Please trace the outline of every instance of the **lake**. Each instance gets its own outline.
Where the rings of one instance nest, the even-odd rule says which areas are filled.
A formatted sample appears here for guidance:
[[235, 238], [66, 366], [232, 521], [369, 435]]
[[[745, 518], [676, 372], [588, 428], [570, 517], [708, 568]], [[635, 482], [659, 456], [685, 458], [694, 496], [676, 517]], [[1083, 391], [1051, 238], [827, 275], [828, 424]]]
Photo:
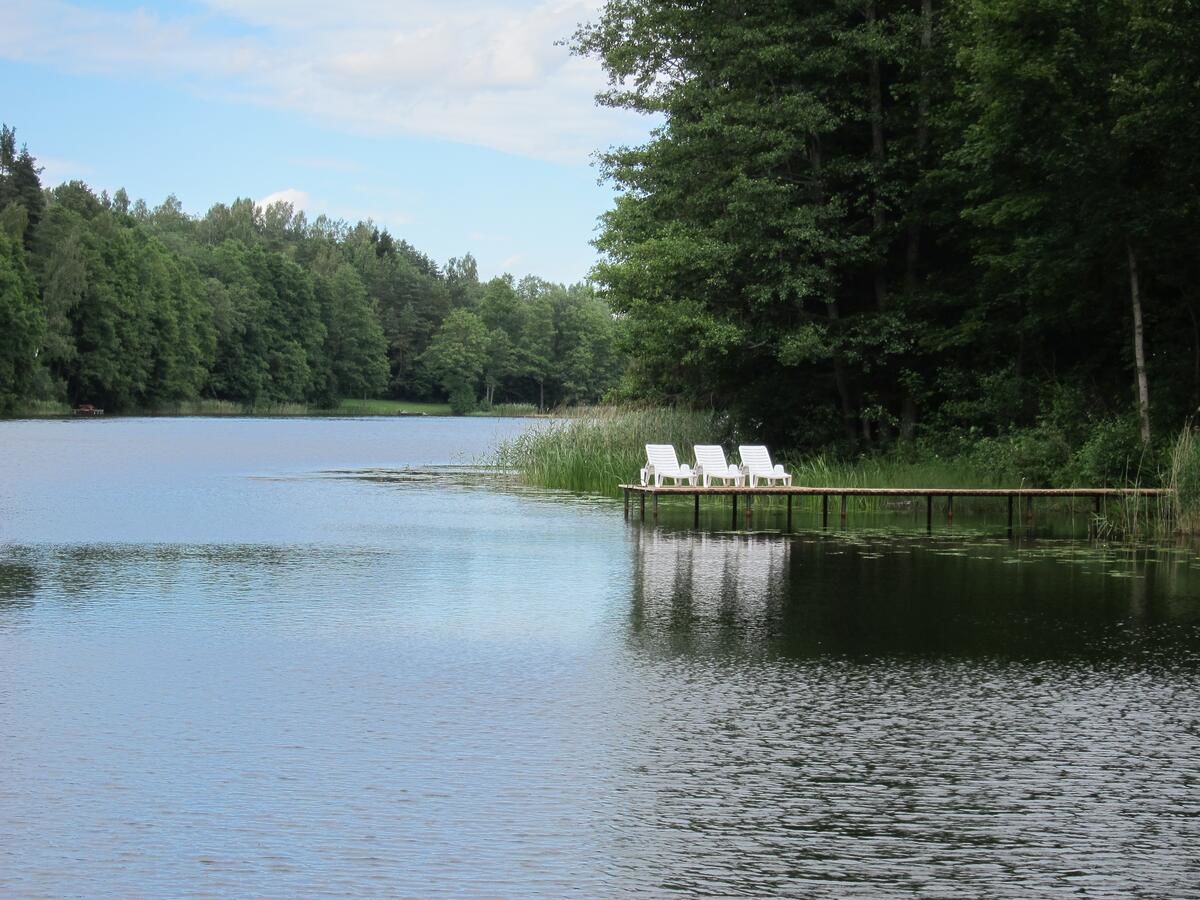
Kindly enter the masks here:
[[1043, 897], [1200, 896], [1200, 558], [1194, 547], [1103, 547], [1076, 540], [1005, 540], [1002, 519], [921, 533], [902, 515], [894, 527], [824, 531], [798, 519], [796, 533], [730, 531], [717, 507], [712, 530], [690, 531], [691, 505], [665, 510], [658, 526], [624, 520], [620, 503], [533, 490], [474, 468], [496, 441], [530, 426], [520, 419], [128, 419], [0, 422], [0, 895], [13, 896], [612, 896]]

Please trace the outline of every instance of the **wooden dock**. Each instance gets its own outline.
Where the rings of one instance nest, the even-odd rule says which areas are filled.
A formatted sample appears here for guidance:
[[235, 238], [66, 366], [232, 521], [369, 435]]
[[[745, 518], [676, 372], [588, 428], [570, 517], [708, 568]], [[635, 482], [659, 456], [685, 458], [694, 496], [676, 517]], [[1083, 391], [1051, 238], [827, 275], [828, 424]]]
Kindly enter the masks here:
[[1032, 505], [1035, 498], [1084, 498], [1093, 500], [1095, 514], [1100, 515], [1106, 500], [1134, 497], [1152, 499], [1169, 496], [1171, 489], [1133, 488], [1008, 489], [914, 488], [855, 488], [792, 486], [713, 486], [620, 484], [623, 493], [625, 517], [629, 519], [631, 495], [639, 495], [640, 519], [645, 520], [647, 495], [652, 499], [652, 517], [657, 522], [659, 497], [694, 496], [694, 526], [699, 527], [701, 497], [732, 497], [732, 527], [737, 528], [739, 498], [746, 498], [745, 516], [748, 521], [752, 518], [754, 497], [787, 497], [787, 529], [792, 530], [793, 498], [821, 496], [822, 526], [828, 527], [830, 497], [840, 498], [840, 523], [845, 526], [847, 515], [847, 500], [851, 497], [882, 497], [925, 498], [927, 531], [933, 532], [933, 503], [936, 498], [947, 498], [947, 521], [953, 521], [953, 506], [955, 498], [1007, 498], [1008, 534], [1012, 535], [1015, 505], [1020, 500], [1028, 516], [1032, 514]]

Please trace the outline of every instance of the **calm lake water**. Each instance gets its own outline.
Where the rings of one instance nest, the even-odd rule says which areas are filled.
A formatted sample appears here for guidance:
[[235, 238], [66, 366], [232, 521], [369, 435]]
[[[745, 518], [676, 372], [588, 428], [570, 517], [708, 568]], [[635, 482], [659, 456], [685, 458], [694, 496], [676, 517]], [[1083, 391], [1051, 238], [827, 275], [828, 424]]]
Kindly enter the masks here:
[[618, 896], [1200, 897], [1200, 560], [1191, 548], [1098, 548], [1079, 541], [1005, 541], [1002, 519], [920, 535], [902, 515], [895, 528], [823, 533], [800, 519], [797, 534], [730, 532], [719, 508], [707, 518], [714, 530], [690, 531], [690, 506], [664, 511], [659, 527], [624, 521], [619, 503], [538, 492], [465, 468], [526, 422], [482, 419], [255, 420], [118, 419], [0, 423], [0, 895], [11, 896]]

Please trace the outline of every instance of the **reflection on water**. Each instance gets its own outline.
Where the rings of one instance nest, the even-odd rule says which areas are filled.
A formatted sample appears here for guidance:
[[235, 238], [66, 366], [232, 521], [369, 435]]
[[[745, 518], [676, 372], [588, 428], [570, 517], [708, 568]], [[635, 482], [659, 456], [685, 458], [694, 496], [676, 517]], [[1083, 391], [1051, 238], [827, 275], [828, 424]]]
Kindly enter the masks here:
[[627, 647], [638, 675], [632, 694], [642, 710], [613, 751], [626, 767], [617, 832], [624, 836], [625, 865], [647, 890], [766, 896], [1046, 896], [1056, 894], [1194, 896], [1200, 883], [1200, 864], [1189, 848], [1200, 836], [1200, 612], [1189, 561], [1168, 551], [1132, 562], [1133, 578], [1113, 579], [1108, 569], [1127, 554], [1070, 547], [1022, 553], [986, 540], [950, 541], [858, 535], [695, 535], [634, 528], [635, 574]]
[[619, 503], [529, 490], [468, 467], [507, 425], [483, 421], [115, 421], [100, 423], [0, 423], [0, 470], [21, 474], [0, 484], [0, 893], [7, 896], [296, 895], [419, 896], [1200, 896], [1200, 558], [1194, 548], [1113, 547], [1054, 540], [1007, 542], [990, 527], [937, 530], [728, 531], [727, 509], [693, 532], [689, 510], [662, 529], [623, 520]]
[[701, 534], [676, 534], [654, 529], [636, 529], [633, 533], [636, 544], [631, 622], [635, 635], [664, 637], [677, 651], [696, 652], [700, 650], [729, 648], [762, 649], [779, 619], [786, 594], [789, 554], [793, 542], [775, 537]]
[[979, 535], [928, 536], [866, 531], [827, 534], [697, 533], [633, 527], [636, 556], [632, 620], [634, 635], [703, 642], [711, 649], [731, 649], [746, 640], [758, 649], [800, 658], [832, 653], [858, 655], [928, 654], [1020, 658], [1139, 658], [1167, 662], [1173, 655], [1194, 661], [1200, 624], [1200, 579], [1194, 550], [1049, 541], [1027, 546]]

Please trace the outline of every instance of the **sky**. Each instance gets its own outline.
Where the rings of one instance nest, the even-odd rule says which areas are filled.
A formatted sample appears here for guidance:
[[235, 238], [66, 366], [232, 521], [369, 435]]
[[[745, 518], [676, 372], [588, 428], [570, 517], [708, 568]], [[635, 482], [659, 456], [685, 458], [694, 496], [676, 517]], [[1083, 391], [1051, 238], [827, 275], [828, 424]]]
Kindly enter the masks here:
[[600, 184], [595, 151], [644, 141], [653, 123], [632, 113], [598, 107], [592, 98], [607, 85], [598, 61], [573, 56], [562, 42], [599, 13], [600, 0], [198, 0], [167, 2], [108, 0], [0, 0], [0, 116], [43, 166], [44, 186], [76, 178], [110, 193], [120, 188], [154, 206], [173, 193], [189, 214], [200, 215], [218, 201], [287, 199], [313, 219], [321, 213], [353, 222], [369, 218], [440, 263], [472, 253], [484, 280], [504, 272], [569, 283], [585, 279], [594, 262], [597, 219], [614, 202], [612, 185]]

